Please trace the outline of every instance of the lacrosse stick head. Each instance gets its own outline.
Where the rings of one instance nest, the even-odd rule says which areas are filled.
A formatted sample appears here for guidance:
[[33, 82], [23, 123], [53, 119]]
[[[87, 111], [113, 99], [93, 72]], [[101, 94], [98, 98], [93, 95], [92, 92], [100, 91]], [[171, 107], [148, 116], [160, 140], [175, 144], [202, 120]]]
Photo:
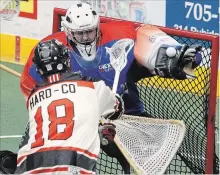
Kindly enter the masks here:
[[115, 70], [116, 71], [120, 71], [126, 66], [127, 62], [127, 55], [131, 49], [132, 49], [134, 45], [134, 41], [131, 39], [123, 39], [118, 41], [110, 48], [106, 48], [107, 53], [109, 53], [110, 57], [110, 63]]

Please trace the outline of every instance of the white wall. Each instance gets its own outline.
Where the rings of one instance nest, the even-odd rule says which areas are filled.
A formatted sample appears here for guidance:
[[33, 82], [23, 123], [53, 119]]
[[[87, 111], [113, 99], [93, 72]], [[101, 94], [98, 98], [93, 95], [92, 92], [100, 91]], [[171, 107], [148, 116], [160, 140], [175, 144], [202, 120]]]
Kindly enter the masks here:
[[[37, 39], [41, 39], [46, 36], [52, 32], [52, 27], [53, 9], [54, 7], [67, 8], [72, 4], [72, 0], [38, 0], [38, 5], [37, 20], [30, 19], [21, 17], [15, 17], [10, 21], [6, 21], [8, 20], [1, 21], [1, 28], [0, 26], [1, 33], [7, 34], [11, 34], [20, 36], [25, 37]], [[76, 1], [74, 0], [74, 2], [78, 2]]]
[[[64, 8], [68, 8], [72, 3], [79, 2], [76, 0], [38, 0], [38, 5], [37, 20], [19, 17], [15, 17], [10, 21], [5, 20], [1, 21], [1, 25], [0, 27], [1, 33], [7, 34], [11, 34], [19, 36], [37, 39], [41, 39], [48, 35], [52, 33], [52, 25], [53, 11], [54, 7]], [[165, 25], [165, 0], [147, 1], [139, 1], [129, 0], [125, 1], [121, 0], [115, 1], [117, 0], [101, 0], [103, 1], [97, 0], [93, 0], [92, 5], [98, 9], [95, 10], [100, 11], [101, 15], [117, 17], [117, 18], [121, 17], [128, 20], [135, 20], [136, 18], [134, 15], [135, 10], [139, 10], [143, 12], [142, 17], [142, 22], [150, 23], [157, 25]], [[143, 3], [143, 5], [139, 4], [135, 6], [136, 3]], [[111, 6], [109, 6], [108, 2], [111, 2]], [[106, 10], [104, 11], [100, 10], [101, 8]], [[117, 13], [120, 12], [120, 14]]]

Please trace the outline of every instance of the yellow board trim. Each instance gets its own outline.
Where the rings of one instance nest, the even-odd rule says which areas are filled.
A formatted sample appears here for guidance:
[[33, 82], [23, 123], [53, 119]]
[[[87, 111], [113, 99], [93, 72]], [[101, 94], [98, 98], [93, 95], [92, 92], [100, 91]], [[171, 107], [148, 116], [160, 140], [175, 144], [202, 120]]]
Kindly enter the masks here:
[[0, 60], [3, 61], [14, 61], [15, 55], [15, 42], [16, 44], [15, 38], [16, 40], [15, 36], [6, 34], [0, 34]]
[[28, 59], [29, 56], [32, 50], [37, 44], [39, 41], [39, 40], [27, 38], [21, 38], [20, 41], [20, 63], [21, 63], [25, 64]]
[[[204, 82], [204, 80], [205, 80], [209, 81], [207, 77], [208, 77], [207, 74], [210, 74], [210, 68], [200, 67], [195, 70], [195, 75], [201, 75], [197, 78], [193, 80], [193, 79], [180, 80], [168, 79], [160, 78], [157, 76], [149, 78], [147, 78], [139, 82], [140, 85], [145, 85], [149, 87], [153, 87], [157, 88], [160, 87], [161, 89], [165, 89], [169, 90], [185, 92], [192, 93], [196, 93], [200, 95], [202, 95], [207, 91], [204, 89], [206, 85]], [[204, 73], [202, 74], [201, 72], [205, 72], [205, 75]]]
[[33, 3], [34, 5], [34, 0], [29, 0], [27, 1], [20, 1], [20, 11], [22, 12], [29, 13], [33, 13], [34, 11], [34, 7]]
[[[11, 62], [11, 63], [15, 62], [15, 58], [16, 42], [16, 36], [12, 35], [4, 34], [0, 34], [0, 60], [2, 61]], [[31, 52], [31, 51], [36, 45], [39, 41], [39, 40], [28, 38], [21, 37], [20, 40], [20, 59], [19, 63], [21, 64], [25, 64], [28, 59], [29, 55]]]

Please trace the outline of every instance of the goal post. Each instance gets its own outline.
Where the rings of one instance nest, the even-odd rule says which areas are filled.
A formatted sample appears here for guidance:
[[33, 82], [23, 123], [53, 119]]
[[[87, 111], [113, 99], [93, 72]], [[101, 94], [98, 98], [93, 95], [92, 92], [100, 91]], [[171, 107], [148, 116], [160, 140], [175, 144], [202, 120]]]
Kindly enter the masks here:
[[[219, 174], [219, 158], [215, 152], [215, 128], [216, 106], [217, 75], [218, 71], [219, 47], [219, 36], [205, 34], [182, 30], [173, 29], [165, 27], [158, 27], [169, 35], [176, 39], [179, 43], [191, 45], [196, 43], [202, 45], [202, 62], [195, 70], [197, 77], [195, 80], [177, 80], [160, 78], [158, 76], [142, 79], [137, 84], [141, 100], [142, 99], [146, 113], [155, 118], [160, 119], [167, 119], [184, 120], [186, 127], [186, 134], [182, 144], [170, 164], [167, 170], [167, 173], [174, 174], [186, 173], [205, 174]], [[121, 168], [118, 164], [117, 160], [107, 157], [103, 151], [100, 156], [99, 167], [102, 173], [115, 173], [119, 174], [122, 172]], [[54, 8], [52, 32], [53, 33], [61, 31], [61, 18], [66, 14], [66, 9]], [[100, 22], [102, 23], [119, 20], [114, 18], [100, 16]], [[142, 23], [137, 23], [133, 23], [138, 27]]]

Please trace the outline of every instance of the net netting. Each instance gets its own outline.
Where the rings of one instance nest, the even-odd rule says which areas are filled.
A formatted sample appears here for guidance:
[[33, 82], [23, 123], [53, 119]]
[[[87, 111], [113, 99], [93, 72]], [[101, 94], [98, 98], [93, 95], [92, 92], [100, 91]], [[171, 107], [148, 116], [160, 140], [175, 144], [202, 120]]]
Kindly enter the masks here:
[[127, 63], [127, 55], [131, 49], [132, 49], [134, 45], [134, 41], [131, 39], [123, 39], [118, 41], [110, 48], [106, 47], [106, 51], [110, 56], [110, 63], [112, 67], [113, 67], [115, 71], [115, 75], [114, 80], [112, 91], [116, 93], [118, 85], [120, 73], [126, 65]]
[[[190, 45], [197, 43], [201, 44], [203, 47], [202, 53], [203, 57], [201, 65], [196, 70], [197, 79], [180, 81], [176, 80], [167, 80], [157, 77], [146, 79], [142, 79], [138, 84], [141, 98], [144, 102], [146, 112], [154, 117], [164, 119], [178, 119], [184, 121], [187, 129], [185, 138], [175, 157], [168, 168], [168, 173], [179, 173], [183, 172], [188, 173], [205, 173], [206, 150], [207, 142], [207, 122], [209, 106], [208, 105], [209, 101], [211, 69], [210, 67], [212, 51], [210, 50], [212, 42], [184, 37], [173, 36], [179, 43], [186, 43]], [[219, 167], [217, 164], [214, 168], [214, 172], [217, 173]], [[215, 155], [215, 161], [219, 162], [218, 158]]]
[[[140, 97], [144, 103], [144, 108], [146, 112], [146, 116], [150, 116], [154, 118], [163, 119], [171, 119], [184, 120], [186, 127], [186, 135], [177, 153], [172, 160], [166, 171], [169, 174], [187, 174], [189, 173], [204, 174], [206, 170], [206, 152], [208, 140], [207, 132], [208, 128], [207, 121], [208, 123], [208, 117], [213, 117], [209, 115], [210, 108], [209, 101], [213, 100], [212, 105], [215, 105], [215, 99], [209, 99], [212, 89], [210, 86], [212, 71], [215, 71], [211, 65], [213, 54], [212, 46], [214, 45], [211, 39], [199, 39], [199, 37], [192, 37], [192, 35], [187, 36], [187, 33], [179, 35], [169, 35], [176, 39], [179, 43], [191, 45], [196, 43], [202, 45], [202, 62], [195, 70], [197, 78], [194, 80], [185, 80], [181, 81], [170, 79], [164, 79], [156, 76], [143, 79], [138, 82], [137, 85], [140, 95]], [[123, 173], [121, 166], [116, 159], [108, 156], [103, 152], [101, 152], [97, 168], [99, 173], [118, 174]], [[60, 23], [61, 17], [65, 14], [65, 10], [56, 8], [54, 18], [53, 32], [59, 31], [61, 27]], [[219, 159], [215, 152], [214, 155], [214, 160], [207, 160], [213, 162], [213, 173], [219, 174]], [[110, 19], [102, 18], [100, 22], [106, 22]], [[216, 77], [212, 77], [214, 80]]]
[[119, 146], [123, 150], [125, 150], [125, 154], [127, 155], [127, 159], [132, 161], [130, 163], [136, 173], [147, 174], [163, 174], [179, 147], [184, 137], [185, 133], [185, 127], [184, 123], [180, 121], [168, 120], [153, 119], [136, 117], [130, 116], [123, 116], [120, 120], [116, 120], [113, 122], [116, 126], [117, 134], [117, 142], [120, 143]]
[[110, 57], [110, 62], [112, 66], [115, 70], [120, 71], [124, 68], [127, 63], [127, 55], [132, 48], [134, 44], [134, 41], [130, 39], [123, 39], [118, 41], [110, 48], [106, 48], [106, 51], [109, 53]]

